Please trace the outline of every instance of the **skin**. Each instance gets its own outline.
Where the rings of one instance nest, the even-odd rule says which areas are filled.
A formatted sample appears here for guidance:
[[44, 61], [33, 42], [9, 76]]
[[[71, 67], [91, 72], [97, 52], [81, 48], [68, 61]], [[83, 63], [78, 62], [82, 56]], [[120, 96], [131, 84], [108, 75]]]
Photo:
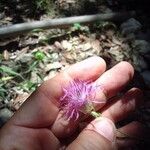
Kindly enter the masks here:
[[[101, 135], [94, 129], [91, 130], [92, 126], [90, 126], [93, 122], [88, 125], [80, 134], [76, 130], [79, 124], [81, 118], [76, 121], [67, 121], [62, 115], [62, 113], [59, 109], [59, 99], [62, 94], [62, 86], [68, 85], [70, 81], [74, 79], [78, 79], [86, 81], [90, 81], [94, 82], [103, 86], [105, 88], [103, 90], [97, 91], [97, 99], [99, 100], [103, 99], [106, 103], [102, 105], [97, 104], [95, 108], [101, 112], [103, 117], [110, 119], [109, 121], [112, 124], [124, 119], [133, 112], [137, 107], [141, 105], [142, 101], [142, 93], [138, 88], [133, 88], [130, 90], [123, 96], [119, 98], [116, 98], [109, 103], [109, 99], [113, 97], [127, 85], [132, 78], [134, 73], [134, 69], [129, 63], [125, 62], [121, 62], [106, 72], [106, 63], [102, 58], [98, 57], [92, 57], [80, 62], [75, 64], [70, 67], [64, 71], [60, 73], [53, 78], [43, 83], [25, 102], [21, 107], [15, 114], [5, 125], [0, 131], [0, 149], [3, 150], [52, 150], [63, 148], [69, 136], [70, 140], [66, 149], [71, 150], [91, 150], [91, 145], [93, 150], [104, 150], [113, 149], [112, 144], [108, 139]], [[131, 122], [131, 123], [119, 129], [123, 132], [130, 134], [132, 130], [132, 135], [141, 136], [139, 131], [143, 132], [141, 124], [137, 122]], [[124, 139], [119, 143], [118, 141], [118, 148], [122, 148], [132, 146], [136, 142], [131, 140], [127, 143]], [[72, 138], [75, 134], [77, 137], [76, 139]], [[136, 134], [138, 130], [139, 135]], [[116, 146], [116, 140], [115, 143]]]

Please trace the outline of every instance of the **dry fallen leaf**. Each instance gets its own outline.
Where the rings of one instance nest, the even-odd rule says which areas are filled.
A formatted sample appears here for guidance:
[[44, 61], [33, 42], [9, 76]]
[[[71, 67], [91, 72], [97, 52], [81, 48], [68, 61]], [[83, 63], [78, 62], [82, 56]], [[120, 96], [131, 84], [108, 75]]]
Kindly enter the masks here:
[[59, 50], [63, 50], [64, 49], [61, 43], [57, 41], [55, 41], [54, 46]]
[[92, 47], [90, 43], [86, 43], [82, 45], [81, 46], [81, 51], [83, 51], [83, 52], [91, 50]]
[[101, 48], [99, 40], [94, 40], [91, 44], [93, 49], [95, 50], [93, 51], [100, 53], [102, 50], [102, 46]]
[[23, 103], [30, 95], [31, 94], [24, 92], [26, 93], [23, 93], [19, 94], [16, 98], [10, 101], [10, 104], [11, 108], [15, 109], [13, 110], [18, 110]]
[[4, 50], [3, 55], [4, 60], [9, 60], [10, 56], [8, 51], [6, 50]]
[[45, 72], [55, 69], [60, 69], [62, 66], [63, 65], [59, 62], [55, 62], [53, 63], [47, 64], [44, 70], [45, 70]]
[[68, 51], [70, 51], [72, 48], [72, 44], [66, 40], [63, 40], [61, 43], [61, 44], [63, 48], [64, 49]]

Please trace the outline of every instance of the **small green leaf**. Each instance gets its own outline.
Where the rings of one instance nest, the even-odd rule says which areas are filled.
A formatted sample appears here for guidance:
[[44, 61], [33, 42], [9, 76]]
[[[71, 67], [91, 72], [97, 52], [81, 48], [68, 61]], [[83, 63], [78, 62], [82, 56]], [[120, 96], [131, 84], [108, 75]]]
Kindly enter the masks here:
[[0, 72], [3, 73], [7, 73], [8, 75], [19, 76], [22, 78], [22, 76], [18, 73], [14, 71], [9, 67], [5, 66], [1, 66], [0, 68]]
[[43, 32], [45, 30], [38, 28], [40, 29], [36, 28], [38, 29], [34, 29], [30, 32], [35, 33]]
[[2, 77], [0, 80], [1, 81], [7, 81], [13, 79], [13, 77], [11, 76], [7, 76], [9, 77]]
[[28, 92], [32, 92], [36, 89], [37, 85], [37, 84], [32, 82], [28, 80], [26, 82], [25, 80], [22, 84], [21, 82], [20, 88]]
[[0, 61], [2, 61], [3, 57], [2, 53], [1, 55], [0, 53]]
[[30, 64], [28, 71], [29, 69], [29, 72], [34, 70], [37, 66], [38, 62], [37, 61], [33, 61], [35, 62], [31, 63], [31, 66]]
[[7, 92], [7, 90], [2, 87], [1, 86], [0, 84], [0, 96], [1, 98], [5, 98], [5, 96]]
[[73, 26], [74, 29], [76, 30], [80, 30], [82, 26], [78, 23], [75, 23]]
[[44, 52], [38, 50], [38, 51], [34, 53], [34, 55], [35, 59], [40, 60], [38, 61], [43, 60], [44, 60], [45, 56]]

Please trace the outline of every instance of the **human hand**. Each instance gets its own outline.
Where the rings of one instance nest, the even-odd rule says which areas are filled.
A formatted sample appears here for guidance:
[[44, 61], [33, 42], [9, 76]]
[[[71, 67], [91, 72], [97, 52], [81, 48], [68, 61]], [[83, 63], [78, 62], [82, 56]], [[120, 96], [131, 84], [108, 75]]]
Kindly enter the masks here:
[[[118, 148], [124, 148], [133, 145], [135, 141], [131, 139], [126, 142], [126, 140], [123, 140], [117, 144], [116, 135], [116, 129], [114, 123], [124, 119], [134, 111], [141, 104], [142, 98], [142, 93], [138, 88], [133, 88], [126, 93], [125, 95], [110, 102], [109, 99], [113, 97], [124, 88], [127, 83], [132, 79], [134, 72], [133, 68], [130, 64], [126, 62], [122, 62], [118, 64], [111, 69], [105, 72], [106, 66], [104, 60], [98, 57], [92, 57], [73, 65], [61, 73], [60, 73], [53, 78], [45, 82], [30, 96], [16, 113], [5, 125], [0, 132], [0, 150], [49, 150], [62, 149], [66, 143], [67, 139], [71, 139], [70, 140], [67, 146], [66, 144], [66, 149], [71, 150], [107, 150], [116, 149], [116, 144]], [[59, 100], [62, 94], [63, 94], [62, 87], [68, 85], [73, 79], [77, 79], [85, 81], [91, 81], [103, 86], [104, 90], [97, 91], [97, 99], [101, 100], [101, 99], [105, 100], [105, 105], [101, 105], [97, 104], [95, 107], [102, 113], [102, 117], [95, 119], [84, 128], [75, 140], [73, 138], [75, 134], [78, 134], [77, 130], [80, 122], [80, 118], [75, 121], [69, 121], [64, 118], [61, 111], [59, 109]], [[142, 130], [140, 123], [136, 122], [131, 122], [131, 123], [119, 129], [121, 132], [138, 137]]]

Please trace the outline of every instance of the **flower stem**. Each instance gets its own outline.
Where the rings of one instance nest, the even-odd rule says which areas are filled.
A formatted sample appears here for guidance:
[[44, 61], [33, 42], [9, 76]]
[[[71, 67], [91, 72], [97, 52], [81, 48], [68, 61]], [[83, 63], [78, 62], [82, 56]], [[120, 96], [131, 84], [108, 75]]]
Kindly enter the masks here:
[[97, 118], [101, 116], [101, 114], [95, 111], [91, 111], [90, 113], [92, 117], [93, 116], [95, 118]]

